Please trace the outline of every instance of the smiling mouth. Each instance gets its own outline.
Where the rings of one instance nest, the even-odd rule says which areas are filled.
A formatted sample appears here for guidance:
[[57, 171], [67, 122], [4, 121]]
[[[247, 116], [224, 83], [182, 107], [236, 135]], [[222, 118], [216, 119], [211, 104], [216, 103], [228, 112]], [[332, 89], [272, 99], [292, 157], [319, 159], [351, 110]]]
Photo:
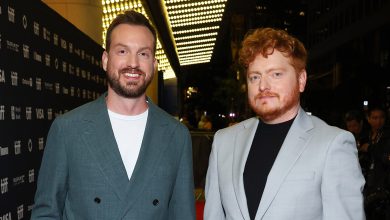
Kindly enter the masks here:
[[130, 78], [138, 77], [142, 74], [130, 73], [125, 73], [124, 75], [127, 77], [132, 77]]

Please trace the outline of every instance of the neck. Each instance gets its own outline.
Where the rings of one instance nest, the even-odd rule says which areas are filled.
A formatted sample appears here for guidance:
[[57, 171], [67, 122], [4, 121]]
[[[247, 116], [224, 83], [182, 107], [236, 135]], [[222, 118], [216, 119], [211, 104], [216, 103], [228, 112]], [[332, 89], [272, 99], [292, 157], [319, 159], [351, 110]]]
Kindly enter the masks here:
[[146, 101], [146, 95], [143, 95], [139, 97], [135, 98], [128, 98], [120, 96], [114, 92], [109, 90], [106, 98], [106, 102], [108, 109], [116, 113], [126, 115], [138, 115], [144, 112], [148, 109], [148, 105]]

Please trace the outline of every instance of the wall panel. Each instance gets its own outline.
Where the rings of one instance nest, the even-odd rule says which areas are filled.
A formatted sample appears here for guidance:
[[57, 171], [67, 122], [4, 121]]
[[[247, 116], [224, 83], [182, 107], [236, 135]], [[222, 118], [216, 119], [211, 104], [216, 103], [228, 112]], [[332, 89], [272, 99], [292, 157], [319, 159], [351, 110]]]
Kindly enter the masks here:
[[33, 198], [36, 188], [36, 181], [48, 130], [55, 117], [80, 105], [97, 98], [106, 90], [106, 83], [105, 74], [101, 67], [101, 54], [103, 50], [100, 46], [43, 3], [36, 0], [22, 1], [0, 0], [0, 179], [1, 183], [0, 200], [0, 219], [29, 219], [33, 203]]

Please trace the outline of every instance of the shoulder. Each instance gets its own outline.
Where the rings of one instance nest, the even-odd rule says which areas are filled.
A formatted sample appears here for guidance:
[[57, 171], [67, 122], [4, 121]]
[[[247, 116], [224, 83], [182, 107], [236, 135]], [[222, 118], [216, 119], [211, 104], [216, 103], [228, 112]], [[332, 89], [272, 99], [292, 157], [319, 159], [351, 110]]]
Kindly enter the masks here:
[[95, 100], [84, 104], [73, 109], [61, 115], [56, 118], [57, 121], [61, 121], [65, 120], [67, 121], [72, 120], [70, 121], [86, 119], [89, 116], [96, 113], [97, 110], [101, 110], [103, 106], [104, 102], [103, 104], [99, 97], [98, 99]]
[[246, 129], [256, 128], [258, 124], [258, 118], [254, 117], [253, 117], [228, 127], [218, 130], [215, 135], [217, 137], [233, 137], [238, 133]]
[[159, 107], [155, 104], [151, 102], [149, 102], [149, 108], [150, 120], [152, 120], [159, 123], [168, 125], [170, 127], [174, 127], [178, 130], [184, 132], [189, 133], [188, 128], [182, 123], [169, 114], [164, 110]]
[[325, 140], [333, 141], [337, 139], [350, 140], [350, 141], [354, 140], [354, 136], [350, 132], [335, 126], [331, 126], [321, 119], [315, 116], [309, 116], [309, 117], [313, 124], [313, 135], [317, 137], [318, 139]]
[[333, 133], [349, 133], [349, 132], [345, 130], [338, 127], [327, 124], [326, 122], [319, 118], [315, 116], [308, 116], [312, 118], [311, 119], [315, 128], [321, 131], [323, 131]]

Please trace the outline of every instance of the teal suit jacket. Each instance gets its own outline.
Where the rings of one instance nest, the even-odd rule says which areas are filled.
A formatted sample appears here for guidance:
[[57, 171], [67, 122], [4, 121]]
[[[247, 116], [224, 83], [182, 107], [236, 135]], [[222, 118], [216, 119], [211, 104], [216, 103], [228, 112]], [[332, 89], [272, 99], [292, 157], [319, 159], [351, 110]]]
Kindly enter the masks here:
[[109, 118], [104, 95], [94, 101], [77, 108], [55, 119], [49, 132], [38, 179], [36, 195], [31, 219], [92, 219], [105, 219], [110, 220], [121, 219], [142, 220], [175, 219], [180, 220], [195, 219], [193, 184], [192, 153], [191, 139], [187, 128], [168, 114], [149, 101], [149, 111], [144, 135], [139, 156], [132, 175], [129, 180], [118, 149]]

